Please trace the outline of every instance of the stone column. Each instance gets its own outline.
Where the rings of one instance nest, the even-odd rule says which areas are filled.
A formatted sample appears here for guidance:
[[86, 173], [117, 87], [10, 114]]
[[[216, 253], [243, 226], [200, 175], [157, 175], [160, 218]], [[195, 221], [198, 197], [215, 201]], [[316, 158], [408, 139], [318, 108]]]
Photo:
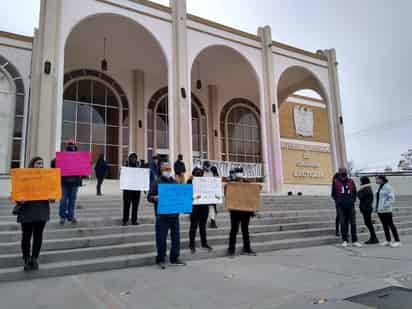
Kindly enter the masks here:
[[220, 138], [221, 138], [220, 134], [220, 130], [218, 100], [218, 89], [216, 85], [209, 85], [208, 88], [208, 125], [209, 147], [209, 156], [211, 160], [221, 160]]
[[342, 114], [341, 101], [339, 81], [337, 68], [338, 64], [336, 57], [336, 53], [335, 49], [324, 50], [324, 53], [328, 59], [329, 74], [330, 96], [330, 102], [333, 121], [331, 125], [334, 132], [335, 140], [330, 142], [335, 143], [336, 151], [336, 159], [338, 166], [334, 167], [337, 169], [339, 167], [347, 167], [348, 160], [347, 159], [346, 145], [344, 129], [344, 123]]
[[[37, 35], [33, 57], [32, 88], [32, 95], [30, 113], [30, 143], [29, 158], [38, 155], [42, 157], [47, 165], [55, 155], [55, 151], [60, 148], [61, 124], [61, 113], [63, 89], [63, 61], [62, 57], [64, 45], [60, 41], [60, 32], [61, 0], [41, 0], [40, 27]], [[46, 73], [46, 63], [50, 64], [50, 73]]]
[[192, 170], [193, 164], [192, 135], [191, 104], [190, 70], [188, 69], [187, 34], [187, 15], [186, 0], [171, 0], [170, 5], [172, 9], [173, 27], [173, 40], [172, 81], [169, 81], [173, 89], [170, 101], [174, 114], [173, 121], [175, 140], [175, 153], [170, 154], [171, 158], [175, 158], [178, 153], [182, 154], [188, 171]]
[[261, 105], [260, 103], [261, 115], [262, 145], [264, 157], [264, 165], [266, 189], [268, 192], [281, 193], [283, 185], [283, 170], [280, 137], [279, 114], [279, 105], [277, 101], [276, 88], [274, 75], [274, 67], [272, 51], [272, 43], [271, 28], [268, 26], [258, 29], [258, 34], [261, 39], [262, 45], [263, 94], [261, 94]]
[[[131, 110], [132, 112], [130, 120], [131, 148], [138, 156], [140, 160], [146, 157], [145, 144], [145, 133], [146, 123], [145, 104], [144, 100], [145, 96], [145, 89], [144, 72], [136, 69], [133, 73], [134, 81], [134, 88], [133, 105]], [[146, 158], [149, 160], [150, 158]]]

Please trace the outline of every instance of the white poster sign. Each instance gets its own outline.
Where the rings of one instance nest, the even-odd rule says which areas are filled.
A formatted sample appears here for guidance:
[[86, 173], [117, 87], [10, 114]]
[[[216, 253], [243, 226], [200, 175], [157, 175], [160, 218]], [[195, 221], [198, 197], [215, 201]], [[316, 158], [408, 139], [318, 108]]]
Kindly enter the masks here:
[[313, 137], [314, 135], [314, 115], [312, 110], [303, 106], [295, 106], [294, 109], [294, 119], [297, 136], [298, 135], [305, 137]]
[[141, 191], [150, 191], [150, 170], [148, 169], [136, 168], [122, 167], [120, 174], [120, 190]]
[[193, 188], [194, 200], [193, 204], [198, 205], [223, 204], [224, 195], [222, 183], [222, 179], [218, 177], [194, 177], [193, 180]]

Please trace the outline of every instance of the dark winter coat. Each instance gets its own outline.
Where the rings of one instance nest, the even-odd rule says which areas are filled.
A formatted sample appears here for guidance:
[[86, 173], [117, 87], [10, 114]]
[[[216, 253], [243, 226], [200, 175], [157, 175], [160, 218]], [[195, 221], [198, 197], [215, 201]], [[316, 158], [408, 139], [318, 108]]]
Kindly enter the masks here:
[[373, 211], [373, 207], [374, 195], [371, 185], [369, 184], [370, 185], [365, 185], [360, 187], [358, 192], [357, 193], [360, 203], [359, 207], [362, 212], [371, 212]]
[[108, 165], [106, 161], [104, 160], [98, 160], [96, 164], [94, 169], [95, 169], [96, 178], [100, 179], [105, 178], [108, 169]]
[[20, 203], [21, 207], [17, 215], [17, 223], [46, 222], [50, 220], [50, 205], [49, 201], [27, 201], [29, 202]]
[[183, 162], [179, 160], [174, 163], [174, 168], [175, 174], [180, 176], [181, 175], [185, 174], [186, 172], [186, 168], [184, 162]]
[[332, 194], [331, 192], [332, 197], [335, 201], [337, 207], [347, 208], [354, 207], [357, 197], [357, 193], [356, 186], [352, 179], [349, 178], [345, 180], [341, 180], [340, 178], [336, 178], [333, 182], [332, 187]]

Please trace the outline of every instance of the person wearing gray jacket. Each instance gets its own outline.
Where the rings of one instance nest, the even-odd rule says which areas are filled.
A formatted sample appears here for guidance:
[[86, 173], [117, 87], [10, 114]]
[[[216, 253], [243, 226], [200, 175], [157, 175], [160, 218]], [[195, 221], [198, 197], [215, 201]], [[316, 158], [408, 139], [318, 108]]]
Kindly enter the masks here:
[[[393, 189], [388, 182], [387, 176], [376, 176], [376, 182], [379, 187], [376, 196], [376, 212], [377, 212], [384, 229], [386, 240], [382, 245], [385, 246], [389, 246], [395, 248], [401, 246], [399, 235], [396, 227], [393, 221], [393, 204], [395, 201], [395, 194]], [[391, 235], [390, 230], [392, 233], [395, 241], [391, 243]]]

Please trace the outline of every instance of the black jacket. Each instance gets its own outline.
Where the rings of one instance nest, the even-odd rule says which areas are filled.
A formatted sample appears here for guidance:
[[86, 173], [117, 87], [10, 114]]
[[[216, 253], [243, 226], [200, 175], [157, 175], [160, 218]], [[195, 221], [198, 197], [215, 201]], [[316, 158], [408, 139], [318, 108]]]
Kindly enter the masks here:
[[17, 223], [46, 222], [50, 220], [50, 205], [49, 201], [29, 201], [24, 203], [20, 203], [22, 206], [19, 211], [17, 215]]
[[353, 180], [349, 178], [343, 181], [339, 178], [335, 178], [333, 182], [331, 195], [335, 202], [338, 207], [343, 207], [345, 208], [350, 207], [354, 207], [357, 197], [357, 191], [356, 186]]
[[94, 169], [95, 169], [96, 178], [100, 179], [105, 178], [107, 170], [108, 170], [108, 165], [106, 161], [104, 160], [98, 160], [96, 164]]
[[171, 178], [166, 178], [162, 176], [156, 180], [152, 183], [149, 194], [148, 195], [148, 201], [154, 204], [155, 210], [155, 212], [157, 216], [166, 217], [177, 217], [180, 215], [178, 214], [162, 215], [158, 215], [158, 210], [157, 208], [158, 204], [154, 199], [154, 197], [158, 197], [158, 185], [161, 184], [165, 184], [170, 183], [168, 184], [173, 184], [177, 183], [175, 179]]
[[374, 195], [371, 185], [365, 185], [367, 186], [362, 186], [360, 187], [358, 192], [357, 193], [360, 203], [360, 209], [362, 212], [373, 211], [373, 207]]
[[185, 173], [186, 173], [186, 168], [184, 162], [177, 160], [174, 164], [174, 170], [176, 175], [181, 175]]

